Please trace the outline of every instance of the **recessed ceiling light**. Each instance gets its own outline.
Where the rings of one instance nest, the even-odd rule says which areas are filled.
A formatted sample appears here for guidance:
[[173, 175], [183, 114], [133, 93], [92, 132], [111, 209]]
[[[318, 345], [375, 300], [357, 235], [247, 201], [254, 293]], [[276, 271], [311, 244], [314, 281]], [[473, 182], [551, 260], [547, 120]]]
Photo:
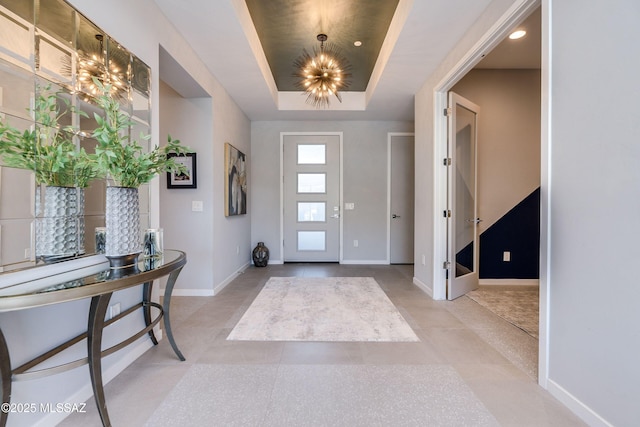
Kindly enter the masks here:
[[359, 47], [362, 45], [362, 42], [358, 40], [354, 42], [354, 46]]
[[513, 40], [522, 38], [523, 37], [526, 35], [526, 31], [524, 30], [519, 30], [515, 31], [509, 35], [509, 38]]

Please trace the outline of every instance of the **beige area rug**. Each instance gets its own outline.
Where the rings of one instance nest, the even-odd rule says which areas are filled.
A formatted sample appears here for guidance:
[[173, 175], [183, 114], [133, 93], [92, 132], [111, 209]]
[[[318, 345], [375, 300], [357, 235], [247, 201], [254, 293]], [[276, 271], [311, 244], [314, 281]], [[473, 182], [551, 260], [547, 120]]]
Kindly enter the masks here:
[[285, 277], [271, 277], [227, 338], [227, 340], [274, 341], [336, 341], [341, 342], [354, 341], [405, 342], [420, 341], [414, 332], [375, 280], [370, 277], [342, 277], [320, 278]]
[[520, 290], [507, 289], [483, 289], [481, 288], [465, 294], [470, 298], [515, 326], [521, 329], [533, 337], [539, 339], [539, 296], [538, 289], [533, 289], [529, 288]]

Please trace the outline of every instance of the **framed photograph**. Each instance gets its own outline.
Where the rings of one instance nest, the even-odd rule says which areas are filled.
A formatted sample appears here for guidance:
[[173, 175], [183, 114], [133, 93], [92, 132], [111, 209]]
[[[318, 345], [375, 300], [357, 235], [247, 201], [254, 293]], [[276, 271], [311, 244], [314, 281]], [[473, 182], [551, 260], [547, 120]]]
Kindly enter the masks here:
[[170, 153], [168, 157], [174, 157], [176, 162], [184, 165], [186, 169], [186, 173], [170, 172], [167, 173], [167, 188], [171, 189], [188, 188], [197, 188], [196, 153], [192, 153], [180, 154]]
[[246, 214], [247, 210], [247, 174], [246, 155], [228, 143], [225, 143], [225, 216], [230, 216]]

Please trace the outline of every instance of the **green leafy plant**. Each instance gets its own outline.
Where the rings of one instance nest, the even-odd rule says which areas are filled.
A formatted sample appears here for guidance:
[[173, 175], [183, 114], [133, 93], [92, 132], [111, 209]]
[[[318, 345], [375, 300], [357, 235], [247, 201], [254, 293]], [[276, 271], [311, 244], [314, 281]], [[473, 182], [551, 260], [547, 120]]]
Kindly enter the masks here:
[[56, 93], [51, 93], [49, 85], [37, 95], [32, 111], [36, 126], [22, 132], [9, 124], [4, 119], [0, 118], [0, 155], [4, 165], [34, 171], [37, 183], [52, 186], [77, 187], [87, 187], [91, 181], [97, 177], [98, 171], [95, 160], [83, 149], [77, 149], [72, 140], [73, 136], [77, 132], [72, 126], [61, 126], [59, 122], [60, 118], [69, 111], [75, 112], [66, 99], [62, 99], [66, 105], [65, 109], [61, 111], [58, 106], [58, 98]]
[[[187, 172], [185, 166], [175, 161], [173, 157], [169, 157], [169, 153], [182, 154], [193, 152], [189, 148], [181, 145], [179, 140], [173, 140], [169, 134], [167, 144], [162, 147], [157, 147], [146, 153], [137, 140], [132, 140], [129, 136], [130, 129], [135, 123], [121, 108], [120, 103], [110, 93], [111, 85], [105, 84], [94, 78], [94, 83], [101, 93], [94, 99], [105, 113], [104, 117], [93, 113], [98, 126], [91, 135], [98, 141], [95, 151], [98, 167], [103, 175], [113, 180], [116, 186], [136, 188], [143, 184], [148, 182], [159, 173], [168, 172]], [[140, 138], [147, 141], [151, 136], [141, 134]]]

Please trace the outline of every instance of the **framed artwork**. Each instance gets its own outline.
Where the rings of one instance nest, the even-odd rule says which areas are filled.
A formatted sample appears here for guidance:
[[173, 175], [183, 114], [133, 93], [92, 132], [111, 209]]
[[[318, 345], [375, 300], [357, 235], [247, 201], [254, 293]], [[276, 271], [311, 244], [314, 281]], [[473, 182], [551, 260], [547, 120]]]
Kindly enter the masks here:
[[168, 157], [175, 157], [176, 162], [184, 165], [186, 169], [186, 173], [171, 172], [167, 172], [167, 188], [171, 189], [190, 188], [197, 188], [197, 184], [196, 153], [177, 154], [169, 152]]
[[228, 143], [225, 143], [225, 216], [230, 216], [246, 214], [247, 210], [247, 174], [246, 155]]

